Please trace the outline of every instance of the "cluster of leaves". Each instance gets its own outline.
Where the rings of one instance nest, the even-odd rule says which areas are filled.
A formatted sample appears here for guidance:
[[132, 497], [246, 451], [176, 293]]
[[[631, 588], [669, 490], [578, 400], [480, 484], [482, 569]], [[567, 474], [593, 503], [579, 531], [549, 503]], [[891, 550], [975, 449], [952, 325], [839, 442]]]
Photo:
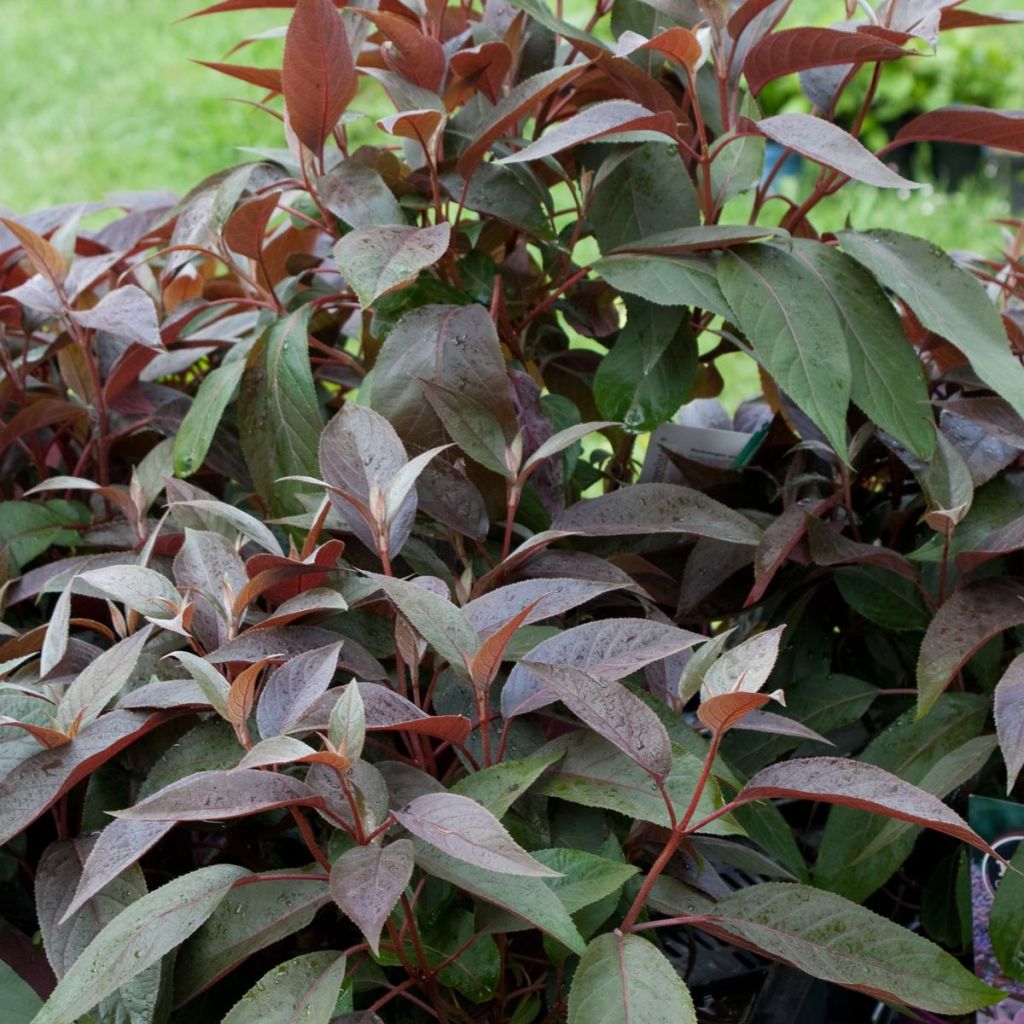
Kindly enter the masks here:
[[[1022, 224], [1009, 224], [1005, 260], [961, 262], [892, 229], [818, 236], [813, 207], [850, 180], [911, 187], [857, 139], [885, 68], [946, 28], [992, 21], [941, 0], [851, 4], [833, 28], [778, 28], [788, 0], [601, 0], [582, 29], [536, 0], [337, 6], [329, 0], [225, 0], [199, 13], [291, 7], [281, 69], [212, 65], [263, 90], [262, 109], [282, 120], [287, 146], [200, 183], [187, 197], [120, 196], [121, 217], [89, 232], [81, 204], [4, 222], [0, 240], [0, 464], [6, 501], [0, 502], [0, 885], [5, 893], [0, 972], [6, 1007], [35, 1024], [282, 1021], [696, 1021], [690, 991], [659, 945], [661, 935], [696, 930], [870, 995], [935, 1013], [965, 1014], [1000, 997], [914, 927], [960, 953], [970, 921], [948, 898], [967, 843], [991, 853], [944, 798], [1014, 786], [1024, 759], [1024, 656], [1015, 656], [1024, 584], [1008, 573], [1024, 549], [1024, 419]], [[738, 352], [757, 360], [765, 396], [730, 419], [719, 406], [705, 426], [765, 424], [763, 445], [741, 469], [666, 452], [675, 482], [637, 482], [640, 440], [690, 400], [720, 393], [718, 358]], [[922, 114], [891, 145], [938, 138], [1024, 150], [1022, 115], [961, 108]], [[1021, 976], [1020, 886], [1007, 885], [993, 916], [993, 943], [1008, 975]], [[790, 150], [822, 166], [816, 186], [799, 205], [772, 194], [772, 179]], [[797, 72], [813, 112], [760, 117], [755, 97], [768, 82]], [[859, 116], [845, 129], [831, 115], [863, 68], [872, 76]], [[373, 129], [358, 109], [380, 88], [395, 109]], [[766, 138], [785, 147], [776, 168], [763, 168]], [[743, 194], [745, 223], [728, 222]]]

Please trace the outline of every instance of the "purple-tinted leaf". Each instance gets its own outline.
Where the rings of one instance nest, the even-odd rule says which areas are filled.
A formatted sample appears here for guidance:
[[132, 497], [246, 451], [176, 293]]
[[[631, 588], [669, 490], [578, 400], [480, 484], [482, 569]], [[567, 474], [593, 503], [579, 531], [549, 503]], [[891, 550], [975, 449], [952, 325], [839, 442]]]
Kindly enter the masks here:
[[811, 556], [817, 564], [829, 566], [848, 564], [862, 564], [878, 566], [912, 581], [917, 579], [919, 573], [910, 562], [897, 552], [882, 546], [856, 542], [837, 532], [821, 520], [807, 513], [806, 528]]
[[1024, 763], [1024, 655], [1020, 655], [1010, 663], [996, 687], [994, 697], [994, 714], [999, 743], [1007, 769], [1007, 793], [1011, 792]]
[[762, 119], [756, 123], [757, 130], [770, 139], [809, 159], [838, 171], [849, 177], [878, 187], [910, 189], [917, 188], [919, 184], [904, 178], [888, 167], [847, 132], [836, 125], [819, 117], [798, 113], [788, 113]]
[[780, 77], [812, 68], [834, 65], [857, 65], [897, 59], [912, 53], [891, 41], [865, 34], [824, 27], [801, 27], [774, 32], [764, 37], [748, 52], [742, 69], [753, 94], [758, 94], [767, 83]]
[[412, 843], [408, 840], [400, 839], [385, 846], [367, 845], [348, 850], [337, 859], [332, 866], [330, 886], [332, 897], [345, 914], [359, 927], [375, 956], [379, 954], [380, 934], [387, 919], [411, 878], [414, 865], [414, 853]]
[[63, 590], [54, 607], [47, 626], [46, 634], [40, 654], [40, 677], [46, 676], [64, 657], [68, 646], [71, 604], [72, 586], [70, 582]]
[[196, 773], [174, 783], [129, 808], [116, 812], [117, 817], [132, 820], [155, 821], [189, 821], [222, 820], [250, 815], [286, 806], [323, 806], [323, 799], [302, 782], [285, 775], [245, 769], [226, 771], [210, 771]]
[[92, 309], [73, 312], [72, 317], [83, 326], [112, 334], [151, 348], [163, 349], [154, 302], [147, 293], [135, 285], [127, 284], [111, 290]]
[[977, 650], [999, 633], [1024, 623], [1024, 583], [1011, 579], [992, 578], [969, 583], [953, 594], [940, 608], [931, 622], [922, 643], [917, 666], [918, 710], [920, 716], [926, 714], [960, 669]]
[[575, 425], [559, 431], [541, 443], [525, 461], [520, 474], [520, 480], [524, 480], [545, 460], [555, 455], [578, 442], [591, 433], [596, 432], [608, 427], [618, 425], [613, 421], [594, 421]]
[[382, 666], [360, 646], [350, 639], [340, 640], [337, 634], [317, 626], [291, 626], [249, 630], [210, 654], [207, 659], [215, 665], [237, 661], [253, 663], [275, 655], [288, 658], [341, 642], [343, 646], [338, 657], [338, 666], [366, 679], [386, 679], [386, 673]]
[[318, 196], [327, 209], [353, 228], [363, 228], [382, 225], [401, 225], [407, 222], [401, 207], [378, 172], [355, 159], [343, 161], [331, 169], [318, 183]]
[[840, 804], [924, 826], [953, 836], [990, 854], [989, 845], [971, 829], [964, 820], [935, 796], [874, 765], [841, 758], [818, 757], [791, 760], [763, 769], [754, 775], [736, 798], [741, 804], [759, 799], [784, 797]]
[[589, 141], [626, 132], [630, 133], [630, 141], [640, 141], [633, 133], [641, 133], [643, 141], [649, 141], [647, 135], [652, 132], [666, 137], [665, 142], [674, 139], [677, 128], [675, 117], [666, 111], [655, 113], [632, 100], [618, 99], [596, 103], [547, 129], [540, 138], [513, 154], [502, 159], [499, 163], [525, 162], [546, 157]]
[[342, 646], [340, 642], [299, 654], [274, 671], [267, 679], [262, 690], [256, 712], [257, 725], [261, 736], [269, 738], [286, 732], [331, 684]]
[[248, 581], [244, 565], [233, 544], [220, 534], [186, 528], [185, 541], [175, 557], [173, 565], [175, 583], [185, 598], [193, 602], [192, 630], [200, 637], [207, 649], [213, 649], [226, 640], [229, 611], [235, 598]]
[[959, 552], [956, 558], [957, 567], [965, 574], [993, 559], [1024, 549], [1024, 517], [1016, 519], [985, 537], [968, 550]]
[[812, 729], [795, 720], [775, 713], [755, 710], [746, 714], [742, 720], [734, 727], [741, 730], [761, 732], [776, 736], [789, 736], [813, 742], [822, 743], [829, 746], [835, 746], [828, 739]]
[[42, 814], [65, 792], [162, 720], [160, 715], [151, 716], [138, 712], [114, 711], [104, 715], [82, 730], [68, 743], [55, 749], [43, 750], [16, 765], [0, 782], [0, 845], [5, 844]]
[[65, 915], [73, 914], [115, 878], [134, 864], [174, 827], [175, 822], [155, 822], [114, 819], [98, 836], [89, 853], [73, 896], [65, 910]]
[[[229, 524], [239, 533], [271, 553], [283, 557], [283, 552], [278, 541], [271, 531], [259, 520], [242, 510], [222, 502], [201, 498], [184, 500], [170, 500], [170, 507], [173, 515], [179, 509], [186, 512], [190, 509], [200, 513], [207, 513], [212, 521], [221, 520]], [[185, 519], [184, 515], [179, 514], [176, 518]], [[187, 527], [191, 524], [183, 521], [182, 525]]]
[[81, 573], [78, 578], [83, 583], [115, 601], [123, 604], [144, 616], [160, 619], [172, 619], [178, 612], [183, 599], [167, 577], [151, 569], [133, 565], [124, 565], [115, 567], [94, 569]]
[[780, 960], [816, 977], [865, 992], [872, 996], [944, 1014], [967, 1013], [997, 1000], [1004, 995], [971, 975], [949, 954], [909, 930], [835, 894], [799, 884], [776, 882], [750, 886], [729, 894], [699, 921], [699, 927], [725, 940]]
[[[594, 621], [572, 628], [541, 643], [529, 653], [529, 661], [560, 665], [569, 665], [584, 669], [591, 675], [610, 680], [621, 679], [651, 663], [685, 650], [706, 639], [702, 635], [646, 619], [623, 618]], [[507, 718], [533, 711], [552, 703], [557, 699], [521, 662], [511, 672], [501, 694], [502, 716]]]
[[291, 128], [306, 147], [318, 154], [356, 92], [357, 82], [354, 60], [343, 23], [331, 0], [298, 0], [286, 34], [281, 82]]
[[334, 246], [333, 254], [338, 269], [353, 289], [365, 310], [379, 298], [413, 281], [420, 272], [436, 263], [447, 251], [450, 241], [450, 227], [447, 222], [427, 228], [396, 226], [381, 226], [353, 229]]
[[613, 536], [670, 533], [706, 536], [741, 544], [757, 545], [761, 533], [749, 519], [695, 490], [671, 484], [650, 483], [636, 485], [577, 503], [555, 518], [551, 530], [586, 536]]
[[600, 735], [653, 775], [663, 779], [672, 767], [671, 745], [667, 731], [655, 713], [637, 697], [616, 681], [598, 676], [569, 665], [552, 665], [528, 660], [523, 666], [579, 718]]
[[479, 636], [486, 637], [530, 605], [534, 606], [521, 624], [525, 625], [560, 615], [603, 594], [620, 588], [620, 584], [587, 581], [576, 579], [543, 578], [515, 583], [492, 591], [468, 603], [463, 610]]
[[470, 176], [494, 141], [537, 106], [551, 93], [585, 70], [583, 65], [568, 65], [543, 71], [521, 82], [494, 107], [484, 123], [477, 128], [474, 141], [459, 157], [458, 166], [459, 173], [465, 177]]
[[306, 881], [296, 878], [295, 870], [289, 870], [285, 879], [277, 879], [274, 872], [262, 873], [257, 882], [232, 889], [205, 922], [180, 948], [174, 964], [174, 1003], [180, 1005], [198, 995], [254, 953], [308, 926], [317, 911], [329, 901], [330, 896], [322, 877], [313, 877]]
[[230, 683], [209, 661], [189, 651], [173, 651], [170, 656], [175, 658], [183, 664], [195, 682], [206, 701], [222, 717], [226, 719], [230, 718], [229, 709]]
[[705, 225], [662, 232], [626, 243], [614, 252], [645, 252], [678, 255], [706, 250], [725, 249], [735, 245], [751, 242], [775, 234], [777, 229], [735, 225]]
[[394, 812], [394, 816], [409, 832], [446, 854], [487, 871], [526, 877], [552, 877], [558, 874], [534, 859], [516, 843], [493, 814], [474, 800], [451, 793], [435, 793], [417, 797], [404, 811]]
[[71, 1024], [108, 995], [125, 985], [176, 947], [207, 919], [234, 884], [248, 873], [242, 868], [231, 865], [217, 865], [199, 869], [174, 880], [129, 905], [119, 914], [91, 941], [59, 984], [35, 1019], [34, 1024]]

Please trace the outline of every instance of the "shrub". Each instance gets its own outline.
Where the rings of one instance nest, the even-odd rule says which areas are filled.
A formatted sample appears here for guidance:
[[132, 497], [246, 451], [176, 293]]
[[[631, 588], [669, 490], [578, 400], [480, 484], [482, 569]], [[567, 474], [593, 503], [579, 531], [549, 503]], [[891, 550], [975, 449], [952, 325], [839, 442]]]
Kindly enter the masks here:
[[[936, 1013], [967, 1013], [1000, 997], [936, 944], [905, 927], [904, 894], [944, 912], [921, 915], [932, 937], [958, 953], [970, 926], [947, 897], [962, 842], [988, 849], [944, 799], [967, 788], [1013, 790], [1023, 757], [1020, 659], [1015, 657], [1024, 583], [1007, 573], [1024, 547], [1016, 469], [1024, 440], [1019, 223], [1003, 264], [954, 259], [892, 228], [818, 237], [813, 207], [852, 178], [885, 187], [911, 187], [825, 113], [869, 61], [881, 72], [948, 18], [972, 17], [949, 5], [893, 2], [871, 23], [775, 30], [786, 3], [748, 0], [728, 16], [720, 4], [600, 4], [583, 30], [534, 0], [516, 6], [395, 5], [341, 10], [328, 0], [297, 0], [284, 41], [283, 69], [214, 65], [264, 90], [289, 147], [204, 181], [170, 212], [159, 197], [129, 197], [123, 216], [95, 232], [79, 228], [90, 207], [66, 207], [4, 224], [2, 327], [4, 620], [0, 836], [7, 931], [0, 981], [34, 1021], [695, 1021], [686, 985], [660, 947], [659, 936], [693, 929], [867, 994]], [[661, 431], [637, 483], [642, 440], [682, 406], [721, 392], [719, 359], [752, 356], [764, 399], [740, 409], [687, 405], [688, 428], [751, 435], [740, 458], [712, 459]], [[935, 138], [1024, 149], [1024, 119], [988, 110], [933, 111], [904, 126], [896, 143]], [[818, 182], [800, 204], [772, 198], [765, 138], [821, 165]], [[759, 118], [755, 95], [769, 80], [798, 71], [818, 113]], [[374, 80], [394, 105], [375, 146], [357, 110]], [[1019, 933], [1002, 899], [994, 943], [1009, 974], [1020, 971]], [[722, 223], [730, 199], [751, 192], [749, 223]], [[230, 0], [201, 14], [268, 5]], [[40, 931], [48, 968], [24, 937]]]

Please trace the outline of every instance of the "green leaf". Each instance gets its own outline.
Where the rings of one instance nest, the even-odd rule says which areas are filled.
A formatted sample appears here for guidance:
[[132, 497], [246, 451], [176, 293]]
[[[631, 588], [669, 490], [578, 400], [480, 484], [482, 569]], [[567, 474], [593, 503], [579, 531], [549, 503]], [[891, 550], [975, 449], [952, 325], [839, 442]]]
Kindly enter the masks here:
[[[657, 142], [646, 142], [629, 151], [613, 148], [596, 172], [588, 216], [601, 252], [606, 254], [615, 249], [663, 231], [696, 226], [700, 223], [699, 203], [692, 182], [683, 166], [676, 147]], [[680, 299], [677, 304], [687, 304], [686, 299]]]
[[[979, 733], [987, 715], [987, 700], [973, 695], [950, 694], [942, 697], [925, 719], [915, 721], [913, 711], [908, 711], [886, 728], [865, 748], [859, 759], [887, 770], [910, 784], [918, 785], [943, 758]], [[863, 900], [889, 877], [890, 870], [879, 880], [880, 870], [872, 860], [860, 861], [860, 855], [886, 827], [886, 819], [849, 807], [836, 806], [829, 813], [821, 842], [814, 877], [815, 884], [856, 900]]]
[[[529, 169], [507, 167], [492, 163], [482, 163], [472, 174], [465, 200], [466, 208], [495, 218], [543, 237], [551, 236], [552, 231], [544, 206], [550, 206], [550, 196]], [[466, 183], [455, 172], [441, 175], [442, 183], [453, 198], [460, 199]]]
[[583, 953], [584, 943], [562, 903], [553, 898], [545, 879], [534, 877], [519, 877], [495, 872], [460, 861], [419, 840], [414, 840], [417, 864], [426, 872], [452, 884], [485, 901], [500, 907], [525, 920], [577, 953]]
[[183, 598], [168, 578], [159, 572], [137, 565], [114, 565], [81, 573], [78, 579], [112, 600], [122, 604], [144, 616], [160, 619], [174, 619]]
[[427, 400], [443, 424], [447, 432], [458, 447], [468, 456], [488, 469], [510, 480], [514, 475], [514, 469], [509, 465], [505, 455], [507, 443], [502, 427], [488, 406], [461, 392], [425, 379], [420, 382]]
[[330, 715], [328, 729], [328, 739], [332, 746], [341, 753], [353, 764], [361, 757], [366, 735], [366, 719], [364, 703], [357, 683], [353, 681], [342, 688]]
[[562, 877], [552, 878], [547, 883], [572, 914], [617, 892], [639, 870], [633, 865], [611, 860], [585, 851], [563, 848], [533, 851], [533, 856], [548, 867], [560, 873]]
[[881, 568], [869, 566], [838, 567], [833, 577], [843, 598], [854, 611], [883, 628], [898, 631], [914, 631], [926, 629], [932, 619], [920, 592], [911, 581]]
[[450, 788], [452, 792], [473, 799], [485, 807], [498, 818], [502, 818], [516, 800], [533, 785], [543, 772], [562, 755], [556, 751], [551, 753], [517, 760], [508, 760], [463, 777]]
[[732, 312], [717, 279], [715, 264], [707, 257], [700, 255], [677, 257], [640, 253], [616, 253], [597, 261], [591, 269], [619, 290], [642, 298], [657, 305], [674, 307], [688, 306], [713, 312], [728, 319], [732, 318]]
[[587, 947], [574, 975], [569, 997], [568, 1024], [696, 1024], [697, 1018], [688, 989], [665, 956], [647, 940], [638, 936], [606, 933], [593, 940]]
[[306, 927], [318, 911], [330, 898], [327, 887], [321, 879], [311, 878], [307, 883], [294, 878], [295, 870], [290, 868], [287, 879], [276, 880], [272, 871], [261, 874], [260, 881], [231, 889], [209, 918], [181, 947], [175, 960], [174, 989], [176, 1006], [193, 998], [254, 953]]
[[988, 297], [982, 284], [947, 255], [926, 240], [895, 231], [881, 229], [865, 233], [846, 231], [839, 233], [840, 245], [909, 306], [924, 326], [947, 339], [963, 352], [980, 378], [1019, 412], [1024, 412], [1024, 369], [1013, 354], [998, 310]]
[[20, 978], [5, 961], [0, 960], [0, 1003], [3, 1007], [6, 1024], [31, 1024], [42, 1004], [40, 998], [30, 986]]
[[0, 548], [8, 547], [17, 565], [21, 568], [55, 544], [74, 544], [78, 539], [78, 535], [68, 529], [79, 521], [69, 513], [67, 502], [56, 502], [36, 503], [24, 501], [0, 501]]
[[898, 925], [835, 894], [795, 883], [766, 883], [745, 888], [725, 896], [699, 926], [726, 940], [735, 939], [818, 978], [937, 1013], [965, 1014], [1000, 1000], [1004, 994], [978, 980], [940, 947]]
[[278, 482], [278, 478], [288, 475], [316, 476], [318, 469], [318, 444], [323, 424], [308, 357], [308, 328], [311, 306], [306, 304], [294, 313], [273, 323], [257, 340], [246, 362], [238, 400], [238, 418], [242, 447], [246, 461], [260, 495], [276, 515], [294, 515], [305, 511], [296, 496], [300, 486], [293, 482]]
[[[654, 781], [646, 771], [596, 734], [580, 732], [559, 743], [557, 750], [564, 744], [565, 755], [536, 785], [535, 792], [586, 806], [599, 807], [666, 827], [671, 823], [666, 805]], [[672, 766], [664, 784], [672, 800], [677, 818], [683, 814], [692, 796], [701, 772], [701, 761], [672, 744]], [[712, 813], [723, 804], [716, 784], [712, 780], [705, 789], [694, 816], [694, 821]], [[707, 832], [720, 835], [735, 834], [738, 829], [726, 819], [718, 819], [708, 827]]]
[[170, 882], [126, 907], [92, 940], [51, 994], [32, 1024], [73, 1024], [86, 1012], [180, 944], [208, 919], [233, 885], [249, 872], [232, 865], [216, 865], [194, 871]]
[[464, 674], [467, 670], [465, 656], [476, 651], [480, 641], [475, 631], [463, 612], [450, 601], [434, 592], [409, 581], [373, 574], [367, 574], [394, 603], [398, 609], [431, 646], [457, 671]]
[[1020, 843], [1010, 861], [1010, 869], [1005, 870], [998, 885], [991, 912], [988, 927], [993, 949], [1005, 974], [1016, 981], [1024, 981], [1024, 843]]
[[345, 975], [346, 957], [337, 951], [325, 950], [300, 956], [282, 963], [268, 971], [235, 1005], [224, 1018], [222, 1024], [295, 1024], [327, 1024], [332, 1018]]
[[594, 397], [601, 415], [623, 423], [628, 429], [639, 432], [652, 430], [673, 417], [690, 395], [698, 367], [696, 341], [689, 327], [687, 310], [680, 308], [658, 306], [639, 299], [626, 299], [627, 322], [609, 353], [601, 361], [594, 379]]
[[336, 265], [356, 294], [362, 307], [367, 309], [377, 299], [413, 281], [420, 272], [436, 263], [447, 251], [450, 240], [450, 225], [445, 223], [426, 228], [403, 226], [379, 226], [355, 229], [346, 234], [335, 246], [333, 252]]
[[846, 413], [850, 395], [850, 362], [843, 330], [830, 295], [819, 279], [794, 257], [772, 246], [750, 245], [727, 251], [719, 265], [719, 282], [739, 324], [761, 362], [780, 388], [814, 421], [844, 461], [846, 457]]
[[870, 419], [923, 459], [930, 459], [935, 446], [935, 434], [928, 390], [920, 361], [908, 340], [896, 311], [881, 287], [867, 271], [849, 256], [816, 240], [793, 238], [791, 252], [827, 289], [836, 307], [846, 339], [851, 369], [851, 399]]
[[237, 359], [225, 363], [207, 375], [198, 388], [195, 397], [178, 430], [173, 443], [173, 462], [175, 474], [184, 478], [201, 468], [224, 413], [242, 377], [245, 366], [244, 360]]

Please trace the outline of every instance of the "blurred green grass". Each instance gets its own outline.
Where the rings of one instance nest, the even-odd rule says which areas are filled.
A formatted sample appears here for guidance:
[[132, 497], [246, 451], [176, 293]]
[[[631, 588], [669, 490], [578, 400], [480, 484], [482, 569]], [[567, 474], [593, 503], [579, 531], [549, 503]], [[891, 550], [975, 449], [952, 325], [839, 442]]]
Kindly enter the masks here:
[[[209, 173], [239, 161], [236, 146], [281, 144], [280, 124], [264, 113], [225, 98], [246, 95], [258, 98], [255, 90], [190, 62], [189, 58], [217, 61], [241, 37], [285, 21], [285, 11], [245, 12], [173, 23], [203, 5], [197, 0], [1, 0], [0, 5], [0, 107], [5, 144], [0, 149], [0, 204], [21, 212], [59, 203], [102, 198], [107, 192], [164, 188], [183, 193]], [[273, 60], [281, 44], [263, 41], [244, 51], [238, 59], [252, 63]]]

